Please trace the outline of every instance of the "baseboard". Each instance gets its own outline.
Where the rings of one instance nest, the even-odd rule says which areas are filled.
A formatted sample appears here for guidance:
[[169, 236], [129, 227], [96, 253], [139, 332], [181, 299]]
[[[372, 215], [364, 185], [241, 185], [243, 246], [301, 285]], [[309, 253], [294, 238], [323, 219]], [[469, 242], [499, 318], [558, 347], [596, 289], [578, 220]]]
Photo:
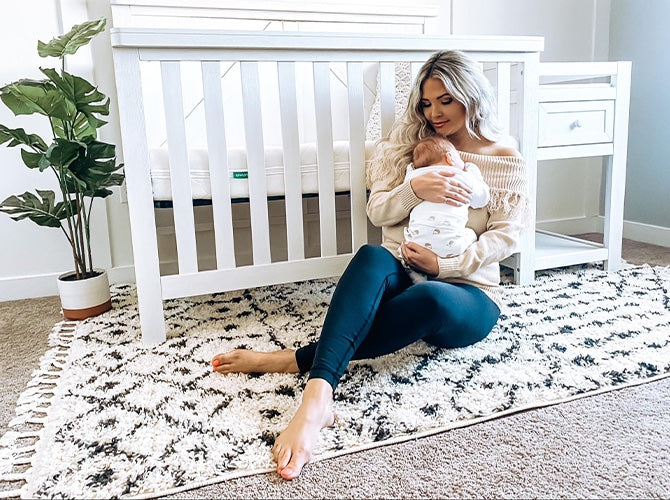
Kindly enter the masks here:
[[57, 278], [61, 273], [13, 277], [0, 279], [0, 302], [58, 295], [57, 282]]
[[623, 234], [625, 238], [645, 243], [666, 247], [670, 247], [670, 228], [629, 221], [624, 221], [624, 225]]
[[[600, 216], [593, 216], [591, 217], [584, 217], [565, 219], [545, 220], [537, 222], [536, 226], [540, 229], [567, 235], [595, 232], [603, 233], [604, 227], [604, 217]], [[624, 221], [623, 234], [624, 238], [640, 242], [666, 247], [670, 247], [670, 228], [629, 221]]]

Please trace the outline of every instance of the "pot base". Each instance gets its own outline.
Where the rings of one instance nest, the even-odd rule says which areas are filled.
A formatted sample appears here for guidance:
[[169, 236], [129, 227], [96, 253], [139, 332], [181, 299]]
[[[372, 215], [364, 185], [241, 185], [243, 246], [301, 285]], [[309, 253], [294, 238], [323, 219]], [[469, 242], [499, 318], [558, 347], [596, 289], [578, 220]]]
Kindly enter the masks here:
[[112, 308], [112, 303], [111, 299], [106, 302], [102, 304], [95, 306], [83, 309], [75, 309], [73, 310], [62, 308], [63, 315], [65, 319], [70, 320], [81, 320], [101, 314], [108, 311]]

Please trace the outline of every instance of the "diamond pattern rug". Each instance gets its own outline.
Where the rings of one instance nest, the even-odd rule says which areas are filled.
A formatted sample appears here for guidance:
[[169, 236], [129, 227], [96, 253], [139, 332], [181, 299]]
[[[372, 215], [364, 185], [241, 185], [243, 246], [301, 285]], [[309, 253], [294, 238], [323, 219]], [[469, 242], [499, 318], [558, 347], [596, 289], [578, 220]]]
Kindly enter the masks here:
[[[222, 376], [211, 371], [210, 360], [215, 353], [242, 347], [261, 350], [295, 348], [317, 338], [335, 281], [318, 280], [165, 301], [169, 339], [159, 346], [142, 346], [134, 286], [113, 286], [114, 310], [83, 322], [58, 324], [51, 335], [50, 348], [17, 404], [17, 415], [0, 441], [0, 479], [8, 486], [3, 495], [34, 497], [81, 497], [156, 496], [275, 469], [269, 451], [275, 437], [287, 424], [298, 405], [305, 376], [284, 374]], [[432, 348], [422, 342], [379, 359], [351, 362], [335, 394], [336, 426], [323, 430], [315, 461], [427, 435], [521, 411], [670, 376], [670, 268], [642, 266], [611, 273], [589, 268], [570, 272], [543, 273], [531, 286], [507, 285], [501, 318], [488, 338], [472, 346], [452, 350]]]

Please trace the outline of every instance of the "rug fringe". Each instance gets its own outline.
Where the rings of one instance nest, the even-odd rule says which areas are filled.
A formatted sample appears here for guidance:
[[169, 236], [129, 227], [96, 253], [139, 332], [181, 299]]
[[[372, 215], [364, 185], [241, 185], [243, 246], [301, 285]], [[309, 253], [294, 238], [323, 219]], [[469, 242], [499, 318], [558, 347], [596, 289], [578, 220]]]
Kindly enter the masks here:
[[[56, 324], [50, 332], [48, 340], [49, 350], [40, 358], [38, 368], [33, 372], [31, 380], [17, 400], [14, 418], [8, 423], [8, 429], [0, 439], [0, 456], [3, 462], [3, 469], [0, 473], [0, 482], [26, 482], [43, 428], [47, 422], [55, 394], [54, 390], [58, 385], [63, 372], [68, 363], [69, 348], [75, 338], [78, 322], [65, 320]], [[19, 489], [0, 491], [0, 499], [21, 497], [23, 488]], [[35, 443], [27, 446], [23, 440], [34, 439]], [[28, 425], [37, 425], [40, 429], [24, 429]], [[22, 471], [18, 469], [28, 467]]]
[[0, 491], [0, 499], [13, 498], [15, 498], [20, 497], [21, 491], [19, 490], [10, 490], [6, 491]]

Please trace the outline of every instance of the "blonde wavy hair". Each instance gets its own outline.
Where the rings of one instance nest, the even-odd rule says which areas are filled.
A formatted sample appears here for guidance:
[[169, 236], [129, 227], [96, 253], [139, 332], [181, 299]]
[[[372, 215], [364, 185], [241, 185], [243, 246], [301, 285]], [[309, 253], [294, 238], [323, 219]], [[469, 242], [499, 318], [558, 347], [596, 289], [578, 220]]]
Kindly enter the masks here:
[[462, 52], [454, 50], [436, 52], [423, 64], [414, 82], [409, 94], [407, 107], [401, 116], [394, 124], [389, 136], [378, 141], [376, 153], [367, 172], [368, 188], [375, 181], [387, 179], [390, 189], [402, 183], [407, 165], [412, 161], [412, 149], [414, 144], [425, 137], [437, 134], [424, 115], [421, 103], [423, 85], [430, 77], [439, 79], [453, 98], [465, 107], [467, 132], [474, 138], [496, 141], [501, 137], [495, 114], [496, 99], [491, 85], [475, 61]]

